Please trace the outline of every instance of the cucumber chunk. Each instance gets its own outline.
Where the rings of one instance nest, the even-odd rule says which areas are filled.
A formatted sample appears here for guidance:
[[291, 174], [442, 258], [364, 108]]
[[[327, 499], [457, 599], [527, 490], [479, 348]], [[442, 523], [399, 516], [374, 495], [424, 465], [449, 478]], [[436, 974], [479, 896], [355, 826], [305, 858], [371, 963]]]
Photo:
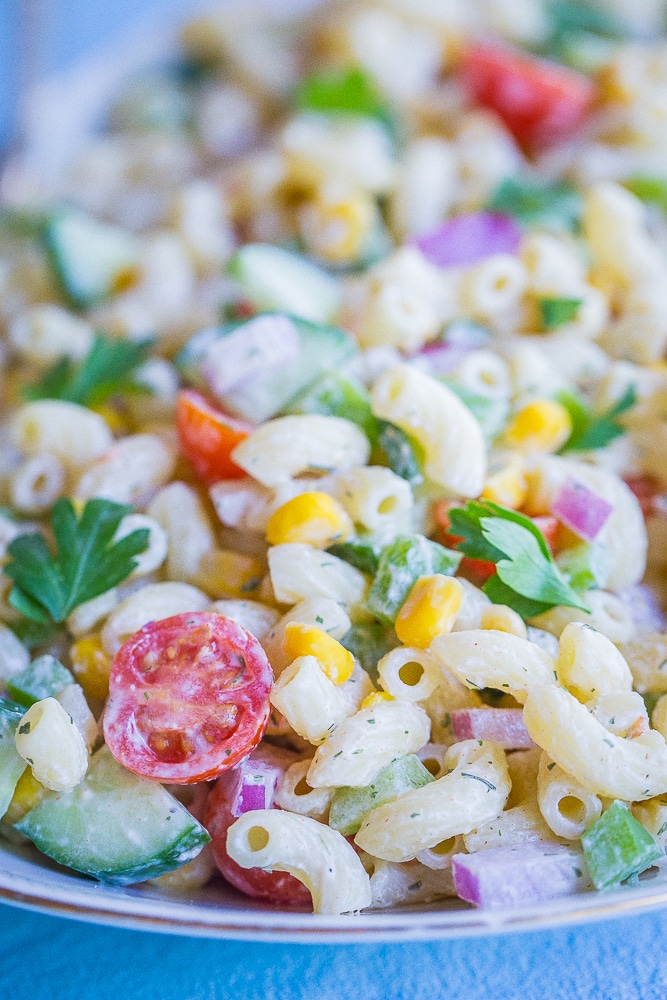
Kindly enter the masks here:
[[7, 683], [8, 691], [13, 698], [22, 705], [28, 707], [45, 698], [54, 696], [65, 687], [75, 683], [75, 679], [71, 672], [61, 664], [59, 660], [50, 654], [45, 654], [32, 661], [27, 668], [12, 677]]
[[240, 283], [243, 296], [259, 311], [276, 311], [285, 312], [313, 322], [327, 323], [335, 316], [341, 303], [341, 282], [316, 265], [295, 253], [267, 244], [248, 244], [237, 251], [229, 263], [229, 274]]
[[63, 292], [71, 304], [77, 307], [86, 308], [108, 297], [113, 291], [121, 276], [135, 266], [137, 255], [137, 243], [132, 235], [117, 227], [101, 222], [89, 214], [77, 209], [62, 209], [51, 215], [45, 225], [43, 232], [44, 242]]
[[0, 818], [5, 815], [13, 796], [17, 784], [26, 767], [26, 762], [17, 752], [14, 738], [16, 730], [24, 713], [24, 707], [0, 697]]
[[133, 774], [120, 765], [105, 746], [91, 758], [89, 769], [83, 781], [70, 793], [50, 793], [16, 824], [15, 828], [29, 838], [42, 852], [61, 864], [110, 884], [124, 885], [147, 880], [172, 870], [195, 857], [210, 838], [206, 831], [185, 808], [158, 783]]
[[[228, 324], [202, 331], [193, 337], [176, 359], [177, 366], [188, 382], [208, 393], [212, 393], [219, 404], [230, 415], [255, 423], [267, 420], [284, 410], [291, 400], [301, 392], [323, 373], [338, 368], [358, 350], [351, 337], [338, 328], [277, 314], [267, 314], [241, 324]], [[212, 365], [220, 365], [220, 359], [224, 359], [224, 338], [232, 335], [237, 339], [240, 333], [260, 321], [274, 317], [282, 323], [289, 322], [296, 332], [296, 346], [285, 363], [280, 363], [274, 351], [270, 363], [268, 351], [266, 365], [254, 371], [253, 376], [221, 393], [215, 391], [216, 379], [212, 377]]]
[[312, 413], [342, 417], [358, 425], [373, 444], [377, 439], [379, 431], [379, 420], [372, 414], [369, 396], [363, 385], [335, 370], [329, 370], [322, 374], [289, 402], [284, 412], [291, 414], [307, 414]]
[[392, 761], [381, 770], [370, 785], [362, 787], [341, 787], [336, 789], [332, 799], [328, 824], [345, 836], [355, 834], [359, 829], [365, 815], [378, 806], [399, 796], [407, 790], [420, 787], [435, 780], [416, 755], [409, 755]]

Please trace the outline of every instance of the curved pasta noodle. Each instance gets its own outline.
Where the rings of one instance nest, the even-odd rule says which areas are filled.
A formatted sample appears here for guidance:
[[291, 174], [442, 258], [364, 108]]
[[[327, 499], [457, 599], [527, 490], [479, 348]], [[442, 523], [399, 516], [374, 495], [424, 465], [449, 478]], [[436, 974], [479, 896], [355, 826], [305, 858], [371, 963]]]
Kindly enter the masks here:
[[307, 783], [307, 774], [311, 760], [302, 760], [290, 765], [280, 779], [274, 797], [274, 804], [281, 809], [318, 819], [322, 819], [328, 811], [333, 794], [333, 789], [327, 788], [312, 789]]
[[282, 672], [276, 681], [270, 695], [271, 704], [284, 716], [295, 731], [314, 745], [324, 741], [337, 724], [342, 723], [350, 714], [347, 700], [340, 687], [335, 685], [326, 675], [313, 655], [299, 657]]
[[418, 441], [424, 451], [424, 472], [433, 482], [453, 495], [477, 497], [483, 488], [487, 465], [485, 445], [480, 425], [471, 412], [452, 391], [432, 377], [407, 364], [401, 364], [383, 373], [376, 382], [371, 393], [372, 410], [375, 415], [395, 424]]
[[154, 584], [150, 584], [134, 592], [117, 606], [105, 623], [101, 635], [103, 648], [108, 655], [114, 656], [124, 641], [131, 635], [149, 622], [179, 614], [206, 610], [210, 603], [209, 598], [201, 590], [184, 583], [165, 582]]
[[383, 689], [395, 698], [416, 702], [424, 701], [431, 695], [440, 682], [442, 673], [437, 661], [424, 650], [403, 646], [390, 651], [377, 664], [379, 681]]
[[364, 574], [341, 559], [303, 543], [287, 543], [270, 547], [268, 554], [269, 571], [276, 600], [281, 603], [296, 604], [308, 598], [326, 598], [339, 602], [348, 614], [359, 611], [368, 589], [368, 581]]
[[368, 439], [356, 425], [340, 417], [313, 414], [280, 417], [266, 422], [255, 430], [232, 451], [233, 461], [264, 486], [277, 486], [290, 480], [301, 473], [330, 471], [366, 465], [370, 451]]
[[602, 811], [602, 803], [598, 796], [584, 788], [574, 779], [548, 758], [546, 754], [541, 755], [537, 784], [537, 797], [541, 813], [550, 829], [559, 837], [571, 840], [579, 838], [591, 823], [598, 819]]
[[597, 795], [631, 801], [647, 799], [667, 792], [667, 745], [664, 738], [653, 729], [633, 739], [623, 739], [611, 733], [572, 695], [561, 686], [536, 684], [530, 689], [524, 708], [524, 721], [531, 737], [567, 774], [572, 776], [587, 790]]
[[580, 700], [584, 702], [603, 693], [632, 690], [632, 676], [629, 666], [618, 649], [607, 637], [585, 624], [571, 621], [561, 633], [556, 668], [559, 682]]
[[85, 500], [94, 497], [101, 497], [120, 503], [131, 503], [137, 506], [143, 506], [157, 489], [165, 485], [173, 474], [176, 461], [176, 452], [158, 434], [135, 434], [117, 442], [85, 469], [75, 487], [74, 493], [77, 499]]
[[274, 809], [248, 811], [231, 825], [227, 835], [227, 851], [233, 861], [245, 868], [259, 868], [289, 872], [302, 882], [311, 893], [315, 913], [334, 914], [358, 911], [371, 904], [370, 880], [355, 851], [340, 833], [309, 817]]
[[360, 710], [336, 727], [316, 752], [307, 776], [310, 787], [347, 786], [359, 787], [369, 784], [378, 772], [394, 758], [416, 752], [429, 740], [430, 722], [423, 709], [409, 702], [394, 700], [378, 702]]
[[504, 752], [498, 745], [489, 741], [467, 740], [449, 749], [446, 766], [454, 768], [449, 773], [431, 783], [409, 791], [371, 811], [364, 819], [354, 840], [361, 848], [376, 857], [395, 862], [407, 861], [445, 841], [460, 834], [465, 834], [500, 815], [509, 794], [511, 785]]
[[22, 405], [16, 412], [9, 423], [9, 434], [12, 444], [25, 455], [32, 456], [43, 453], [54, 455], [67, 469], [80, 469], [102, 456], [113, 444], [113, 437], [109, 426], [101, 416], [84, 406], [61, 400], [39, 400]]
[[490, 687], [512, 694], [519, 702], [524, 703], [530, 684], [555, 682], [555, 664], [551, 656], [534, 643], [512, 634], [493, 630], [474, 629], [439, 636], [435, 638], [429, 649], [432, 656], [467, 687], [472, 689]]

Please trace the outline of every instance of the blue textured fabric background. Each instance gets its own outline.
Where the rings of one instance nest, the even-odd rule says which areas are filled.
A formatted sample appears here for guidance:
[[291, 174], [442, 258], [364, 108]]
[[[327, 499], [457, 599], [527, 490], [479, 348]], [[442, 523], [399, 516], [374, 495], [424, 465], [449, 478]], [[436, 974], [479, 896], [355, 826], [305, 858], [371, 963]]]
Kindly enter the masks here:
[[[90, 925], [0, 905], [0, 1000], [18, 996], [33, 1000], [270, 1000], [464, 1000], [664, 1000], [667, 996], [667, 912], [547, 932], [445, 942], [377, 945], [313, 946], [200, 940]], [[178, 8], [178, 0], [137, 4], [136, 0], [116, 0], [111, 4], [93, 0], [42, 0], [52, 25], [45, 54], [46, 69], [61, 68], [121, 28], [140, 9]], [[0, 0], [0, 144], [10, 133], [17, 94], [17, 0]]]
[[0, 905], [0, 999], [22, 996], [34, 1000], [312, 1000], [572, 1000], [663, 1000], [667, 995], [667, 962], [665, 955], [667, 912], [547, 932], [480, 939], [384, 945], [320, 946], [213, 941], [108, 928], [28, 912]]

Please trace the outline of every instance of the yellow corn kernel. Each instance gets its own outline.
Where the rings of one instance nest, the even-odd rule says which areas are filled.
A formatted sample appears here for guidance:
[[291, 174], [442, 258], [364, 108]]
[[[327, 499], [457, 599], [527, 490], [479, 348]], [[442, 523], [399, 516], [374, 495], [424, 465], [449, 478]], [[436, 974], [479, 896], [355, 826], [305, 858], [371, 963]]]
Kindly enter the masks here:
[[193, 582], [216, 599], [255, 597], [258, 589], [261, 585], [265, 570], [262, 561], [256, 557], [230, 550], [221, 549], [205, 553], [200, 562]]
[[111, 668], [111, 657], [104, 651], [99, 634], [92, 634], [75, 642], [70, 649], [70, 666], [75, 678], [82, 688], [87, 698], [103, 700], [109, 695], [109, 676]]
[[339, 686], [349, 679], [354, 669], [354, 657], [343, 645], [318, 627], [296, 622], [289, 622], [285, 628], [283, 646], [290, 661], [302, 656], [313, 655], [325, 674], [331, 682]]
[[377, 220], [375, 203], [369, 194], [363, 191], [353, 192], [346, 190], [340, 192], [321, 190], [316, 198], [301, 210], [301, 226], [302, 234], [312, 252], [324, 261], [334, 264], [352, 263], [361, 257]]
[[514, 415], [507, 427], [504, 435], [506, 442], [522, 450], [550, 452], [557, 452], [572, 434], [572, 423], [568, 412], [563, 405], [554, 400], [538, 399], [526, 405]]
[[394, 699], [396, 698], [385, 691], [373, 691], [363, 699], [359, 706], [360, 711], [367, 708], [372, 707], [384, 701], [396, 700]]
[[520, 508], [524, 503], [528, 489], [528, 485], [522, 463], [513, 461], [487, 477], [481, 496], [484, 499], [515, 509]]
[[450, 632], [462, 603], [464, 592], [462, 585], [457, 579], [440, 574], [419, 577], [401, 608], [396, 619], [395, 630], [399, 639], [405, 646], [426, 649], [437, 635]]
[[287, 543], [305, 543], [318, 548], [326, 548], [334, 543], [346, 541], [353, 533], [353, 525], [348, 515], [340, 503], [326, 493], [315, 491], [301, 494], [286, 502], [273, 513], [267, 525], [266, 536], [270, 545], [277, 545]]
[[104, 419], [114, 435], [120, 436], [128, 433], [130, 429], [126, 417], [116, 408], [112, 405], [107, 403], [102, 403], [90, 408]]
[[12, 825], [22, 819], [24, 815], [36, 806], [49, 790], [34, 777], [31, 768], [27, 766], [17, 784], [11, 801], [3, 819]]
[[487, 630], [496, 630], [509, 633], [523, 638], [527, 638], [527, 631], [525, 623], [518, 613], [506, 605], [500, 605], [492, 604], [484, 608], [481, 615], [481, 628]]

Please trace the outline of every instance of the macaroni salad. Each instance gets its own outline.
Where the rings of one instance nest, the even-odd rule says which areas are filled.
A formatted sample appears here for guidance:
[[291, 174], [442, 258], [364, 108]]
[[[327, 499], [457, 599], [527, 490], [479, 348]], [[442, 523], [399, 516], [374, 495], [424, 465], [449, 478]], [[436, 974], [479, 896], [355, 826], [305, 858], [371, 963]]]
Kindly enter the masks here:
[[324, 5], [298, 19], [242, 4], [186, 24], [178, 60], [135, 76], [113, 100], [106, 125], [50, 188], [18, 173], [6, 179], [0, 222], [1, 445], [0, 471], [0, 833], [30, 842], [56, 862], [116, 886], [148, 881], [190, 893], [217, 877], [265, 904], [335, 914], [454, 898], [499, 909], [635, 880], [664, 859], [667, 848], [667, 588], [667, 53], [664, 0], [628, 5], [616, 0], [359, 0]]

